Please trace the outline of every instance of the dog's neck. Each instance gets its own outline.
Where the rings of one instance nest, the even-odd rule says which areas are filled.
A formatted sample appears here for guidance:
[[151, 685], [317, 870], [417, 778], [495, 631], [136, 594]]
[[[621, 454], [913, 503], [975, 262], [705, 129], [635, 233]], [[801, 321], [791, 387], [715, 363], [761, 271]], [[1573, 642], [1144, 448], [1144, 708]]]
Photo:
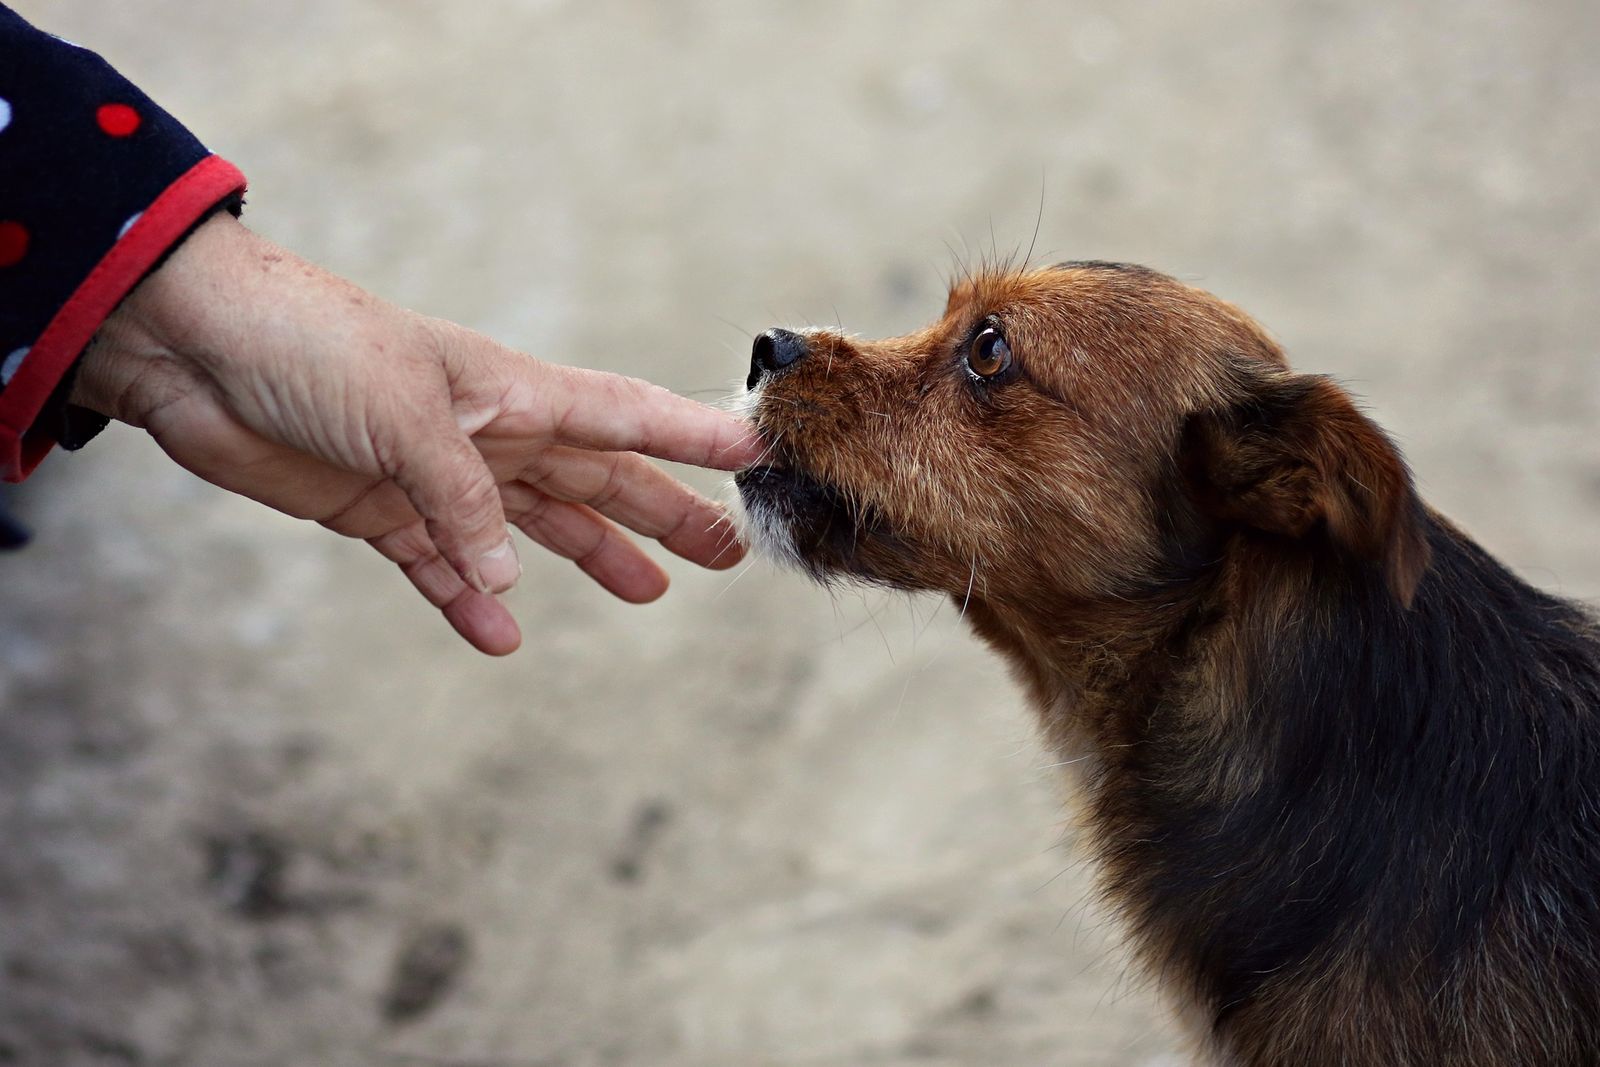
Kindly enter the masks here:
[[1215, 654], [1211, 648], [1226, 648], [1243, 615], [1216, 602], [1216, 580], [1200, 580], [1182, 583], [1164, 583], [1143, 594], [1056, 598], [1043, 608], [1037, 600], [1024, 607], [973, 596], [964, 606], [964, 615], [978, 636], [1001, 655], [1023, 686], [1045, 727], [1047, 741], [1054, 749], [1076, 753], [1085, 747], [1111, 748], [1132, 743], [1131, 731], [1150, 707], [1188, 701], [1194, 694], [1196, 664]]

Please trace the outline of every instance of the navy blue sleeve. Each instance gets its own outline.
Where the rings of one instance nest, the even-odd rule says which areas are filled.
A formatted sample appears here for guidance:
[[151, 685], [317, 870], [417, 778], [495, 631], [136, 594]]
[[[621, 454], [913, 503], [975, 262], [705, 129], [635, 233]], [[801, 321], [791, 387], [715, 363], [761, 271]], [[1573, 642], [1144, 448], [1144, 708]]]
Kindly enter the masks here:
[[107, 314], [190, 230], [220, 205], [237, 206], [245, 183], [235, 168], [210, 153], [194, 136], [95, 53], [34, 28], [10, 9], [0, 4], [0, 472], [10, 481], [25, 475], [55, 440], [83, 436], [61, 417], [73, 364]]

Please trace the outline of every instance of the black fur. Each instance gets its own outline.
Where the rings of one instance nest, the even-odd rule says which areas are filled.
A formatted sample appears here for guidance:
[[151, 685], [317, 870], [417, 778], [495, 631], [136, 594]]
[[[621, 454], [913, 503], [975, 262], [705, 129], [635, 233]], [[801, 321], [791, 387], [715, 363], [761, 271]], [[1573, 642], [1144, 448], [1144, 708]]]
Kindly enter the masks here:
[[[1397, 603], [1378, 568], [1349, 560], [1317, 569], [1308, 601], [1292, 629], [1260, 635], [1247, 697], [1220, 737], [1199, 732], [1176, 708], [1158, 703], [1097, 783], [1097, 806], [1119, 832], [1107, 835], [1111, 868], [1141, 921], [1187, 957], [1174, 962], [1196, 978], [1220, 1028], [1268, 982], [1359, 947], [1373, 973], [1443, 994], [1464, 958], [1482, 946], [1490, 926], [1515, 916], [1528, 953], [1545, 964], [1549, 981], [1600, 1035], [1600, 992], [1590, 980], [1600, 954], [1600, 648], [1594, 620], [1579, 607], [1531, 588], [1441, 519], [1423, 516], [1434, 559], [1409, 610]], [[1244, 757], [1260, 766], [1254, 787], [1222, 797], [1196, 786], [1198, 766]], [[1204, 624], [1187, 628], [1185, 642], [1206, 641], [1212, 629]]]

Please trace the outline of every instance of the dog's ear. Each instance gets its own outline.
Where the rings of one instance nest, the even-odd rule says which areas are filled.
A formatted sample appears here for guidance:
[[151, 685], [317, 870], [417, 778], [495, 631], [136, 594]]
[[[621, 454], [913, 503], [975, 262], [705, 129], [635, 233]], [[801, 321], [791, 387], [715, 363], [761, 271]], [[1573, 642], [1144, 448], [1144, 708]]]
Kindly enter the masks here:
[[1187, 479], [1202, 510], [1223, 522], [1297, 539], [1325, 536], [1338, 548], [1382, 565], [1393, 594], [1408, 608], [1431, 557], [1421, 519], [1421, 506], [1404, 460], [1385, 433], [1357, 409], [1349, 395], [1326, 378], [1272, 372], [1251, 376], [1244, 399], [1228, 407], [1195, 415], [1186, 424], [1180, 451]]

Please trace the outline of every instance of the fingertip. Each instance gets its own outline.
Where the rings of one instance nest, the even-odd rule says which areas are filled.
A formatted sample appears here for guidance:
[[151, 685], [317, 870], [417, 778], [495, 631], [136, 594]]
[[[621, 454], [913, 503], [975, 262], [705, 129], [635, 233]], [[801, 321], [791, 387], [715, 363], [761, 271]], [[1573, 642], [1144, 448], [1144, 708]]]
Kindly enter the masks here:
[[737, 527], [725, 509], [710, 502], [696, 498], [696, 507], [674, 532], [661, 539], [661, 543], [673, 553], [698, 565], [713, 570], [723, 570], [736, 564], [743, 558], [745, 549], [739, 538]]
[[656, 601], [666, 593], [670, 585], [670, 577], [667, 572], [652, 561], [644, 560], [646, 565], [642, 565], [633, 573], [619, 577], [607, 586], [614, 595], [629, 603], [641, 605]]
[[707, 569], [719, 571], [728, 569], [740, 563], [746, 556], [746, 547], [739, 537], [736, 527], [728, 519], [723, 519], [713, 531], [717, 539], [714, 550], [707, 559], [700, 561]]
[[476, 649], [486, 654], [497, 657], [508, 655], [520, 647], [522, 640], [520, 628], [507, 609], [495, 597], [467, 589], [443, 609], [443, 613], [454, 629]]
[[509, 630], [486, 638], [480, 643], [475, 643], [474, 647], [486, 654], [497, 658], [507, 656], [519, 650], [522, 643], [522, 636], [519, 628], [513, 623]]
[[732, 568], [744, 560], [747, 554], [746, 546], [735, 538], [726, 548], [721, 550], [710, 560], [705, 564], [706, 568], [715, 571], [722, 571]]

